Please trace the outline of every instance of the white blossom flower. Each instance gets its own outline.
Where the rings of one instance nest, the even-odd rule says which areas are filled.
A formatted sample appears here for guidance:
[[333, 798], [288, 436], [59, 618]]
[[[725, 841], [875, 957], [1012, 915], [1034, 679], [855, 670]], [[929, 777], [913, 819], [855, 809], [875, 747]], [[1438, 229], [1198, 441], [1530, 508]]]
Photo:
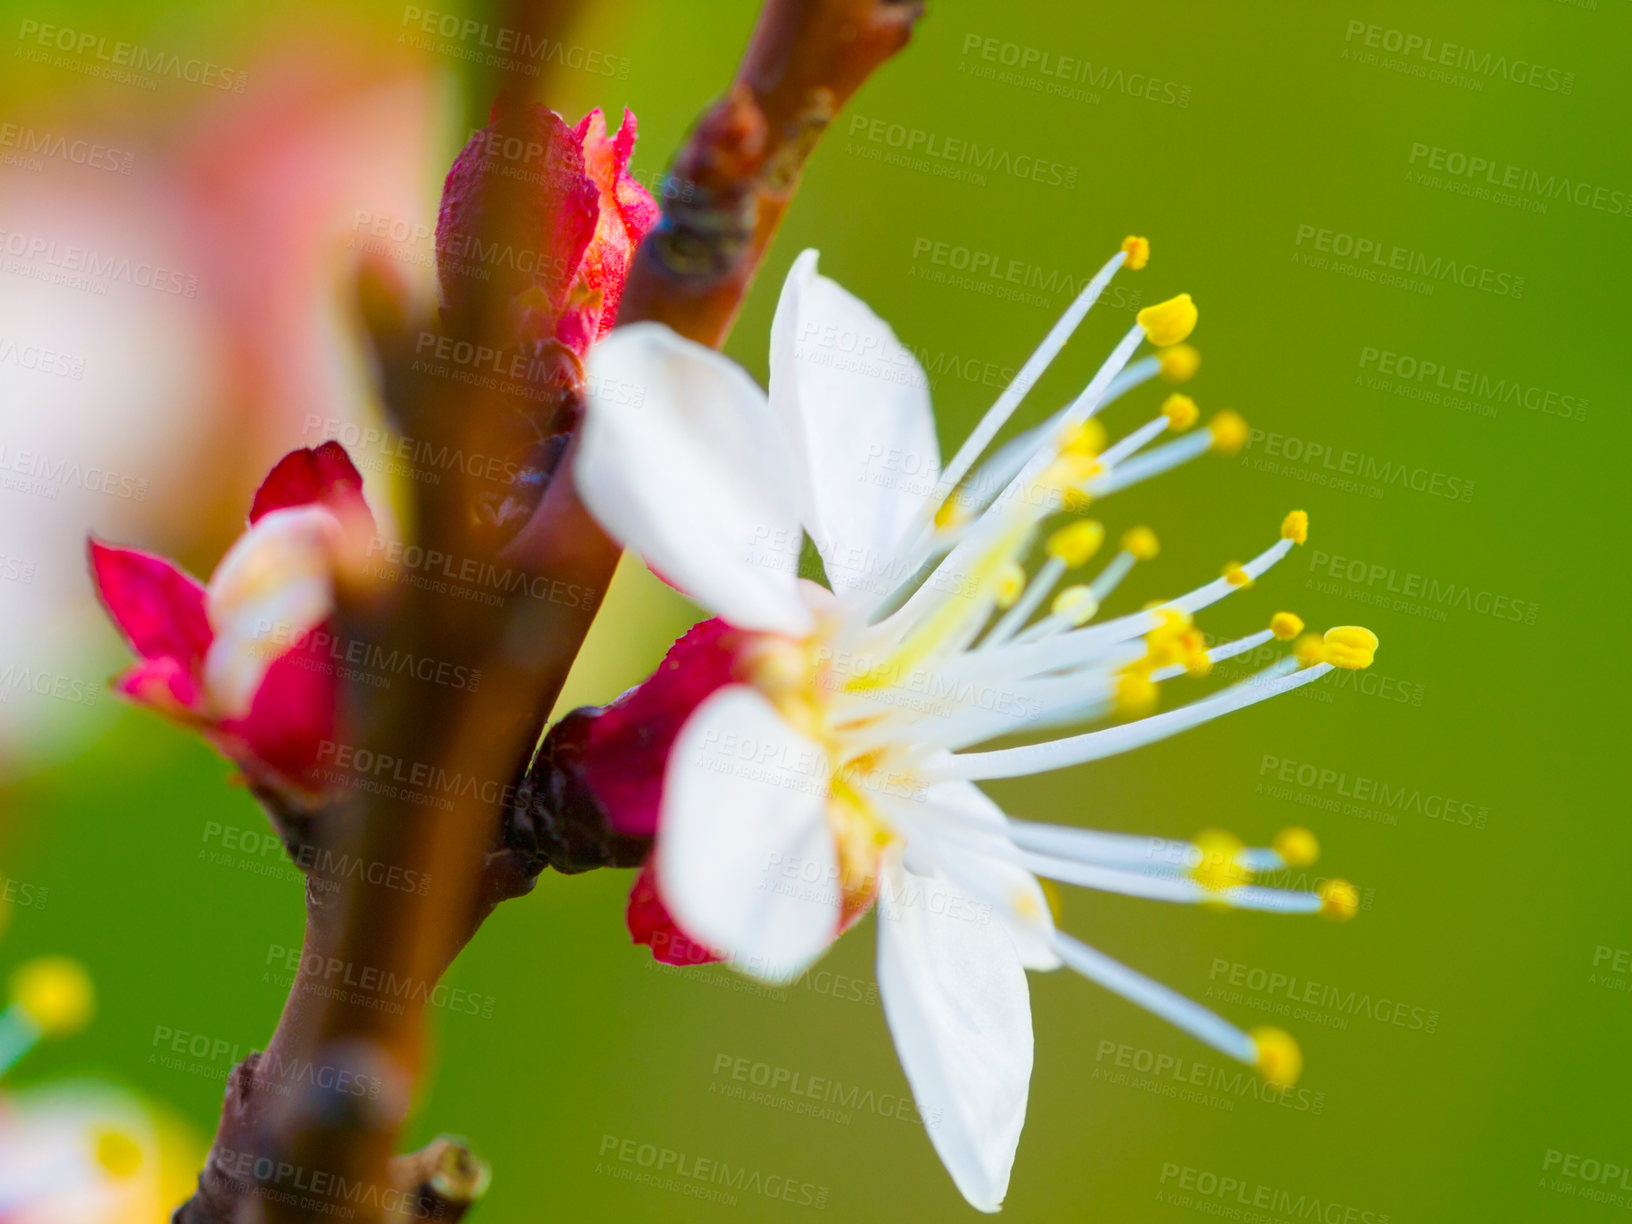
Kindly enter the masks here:
[[[1144, 898], [1293, 913], [1353, 914], [1354, 888], [1334, 880], [1313, 893], [1258, 887], [1251, 875], [1311, 861], [1313, 838], [1288, 830], [1272, 848], [1248, 848], [1218, 832], [1188, 843], [1010, 819], [975, 783], [1067, 768], [1148, 744], [1345, 668], [1369, 666], [1377, 639], [1356, 626], [1305, 639], [1261, 671], [1186, 706], [1150, 714], [1160, 685], [1302, 633], [1302, 622], [1283, 612], [1264, 631], [1208, 647], [1191, 616], [1256, 581], [1306, 537], [1307, 516], [1291, 512], [1269, 548], [1177, 598], [1103, 620], [1098, 608], [1157, 544], [1149, 529], [1135, 528], [1091, 580], [1055, 589], [1101, 545], [1103, 528], [1080, 514], [1089, 504], [1209, 450], [1240, 447], [1246, 426], [1231, 412], [1192, 432], [1194, 401], [1174, 392], [1151, 421], [1108, 446], [1094, 414], [1156, 376], [1182, 381], [1198, 360], [1184, 342], [1197, 316], [1188, 294], [1145, 309], [1082, 392], [1048, 420], [978, 460], [1120, 268], [1143, 266], [1149, 245], [1130, 238], [1090, 282], [952, 459], [941, 465], [925, 377], [917, 362], [867, 306], [817, 271], [815, 251], [799, 256], [785, 284], [772, 328], [769, 395], [732, 361], [652, 323], [618, 329], [591, 354], [591, 388], [642, 388], [644, 395], [592, 393], [573, 469], [581, 498], [602, 523], [666, 579], [724, 620], [732, 663], [665, 747], [654, 856], [657, 891], [678, 929], [744, 971], [774, 982], [794, 979], [873, 903], [878, 907], [880, 996], [908, 1079], [940, 1156], [969, 1203], [991, 1212], [1003, 1201], [1026, 1109], [1033, 1048], [1026, 970], [1068, 966], [1285, 1086], [1298, 1073], [1298, 1048], [1279, 1030], [1245, 1031], [1057, 929], [1041, 878]], [[818, 550], [831, 590], [796, 576], [805, 534]], [[1028, 579], [1021, 567], [1041, 537], [1045, 558]], [[1069, 725], [1121, 716], [1116, 725], [1067, 734]], [[978, 747], [1019, 733], [1033, 743]]]

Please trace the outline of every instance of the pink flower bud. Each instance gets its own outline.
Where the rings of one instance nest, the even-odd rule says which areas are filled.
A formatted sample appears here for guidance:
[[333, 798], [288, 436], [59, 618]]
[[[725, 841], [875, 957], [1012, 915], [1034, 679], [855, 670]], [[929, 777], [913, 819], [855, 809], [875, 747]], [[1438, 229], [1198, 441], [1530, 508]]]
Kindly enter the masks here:
[[361, 492], [361, 477], [338, 442], [290, 453], [275, 466], [255, 495], [248, 527], [206, 587], [163, 557], [89, 540], [92, 579], [109, 616], [141, 659], [114, 684], [121, 694], [198, 730], [242, 768], [251, 781], [296, 798], [313, 798], [326, 791], [319, 762], [325, 745], [334, 741], [338, 697], [336, 673], [325, 651], [331, 632], [333, 544], [344, 530], [373, 523]]
[[521, 342], [536, 343], [555, 340], [579, 356], [613, 325], [636, 245], [656, 223], [660, 212], [650, 195], [627, 171], [636, 135], [636, 117], [626, 109], [621, 129], [612, 137], [598, 108], [572, 128], [555, 112], [539, 104], [517, 104], [501, 96], [486, 127], [475, 133], [456, 159], [445, 182], [437, 229], [437, 263], [446, 314], [454, 326], [471, 311], [481, 294], [502, 305]]

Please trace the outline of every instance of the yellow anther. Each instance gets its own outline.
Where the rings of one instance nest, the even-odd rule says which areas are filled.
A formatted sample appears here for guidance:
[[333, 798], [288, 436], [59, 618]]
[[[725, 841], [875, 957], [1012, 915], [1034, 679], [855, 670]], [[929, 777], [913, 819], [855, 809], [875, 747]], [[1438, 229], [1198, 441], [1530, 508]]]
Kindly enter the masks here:
[[1159, 347], [1165, 347], [1182, 342], [1189, 336], [1197, 321], [1198, 311], [1190, 295], [1185, 293], [1139, 311], [1136, 318], [1151, 343]]
[[141, 1148], [136, 1141], [126, 1134], [117, 1130], [107, 1129], [96, 1134], [94, 1141], [95, 1160], [100, 1167], [114, 1178], [122, 1179], [131, 1176], [139, 1170], [143, 1160]]
[[85, 1027], [94, 1012], [95, 994], [92, 982], [87, 972], [78, 962], [66, 957], [41, 957], [23, 964], [12, 976], [10, 986], [14, 1004], [43, 1036], [56, 1037], [70, 1035]]
[[937, 531], [948, 531], [961, 526], [969, 521], [970, 516], [957, 492], [953, 492], [937, 510], [934, 516], [934, 525]]
[[1292, 653], [1302, 666], [1307, 667], [1325, 661], [1325, 647], [1319, 635], [1308, 633], [1299, 638], [1294, 644]]
[[1339, 626], [1328, 630], [1323, 639], [1325, 661], [1336, 667], [1351, 670], [1366, 669], [1372, 664], [1379, 641], [1376, 635], [1369, 630], [1359, 626]]
[[1067, 434], [1061, 445], [1061, 453], [1091, 457], [1097, 456], [1104, 448], [1106, 440], [1105, 426], [1095, 417], [1079, 423]]
[[1315, 862], [1319, 854], [1319, 844], [1313, 833], [1304, 828], [1294, 826], [1282, 830], [1276, 834], [1271, 843], [1273, 849], [1290, 868], [1305, 868]]
[[1154, 709], [1157, 703], [1157, 685], [1143, 671], [1131, 670], [1122, 673], [1117, 679], [1116, 700], [1118, 712], [1125, 717], [1142, 717]]
[[1156, 601], [1148, 607], [1160, 609], [1158, 616], [1159, 623], [1158, 629], [1152, 632], [1164, 631], [1178, 633], [1193, 625], [1193, 618], [1190, 613], [1178, 608], [1166, 605], [1164, 601]]
[[1237, 588], [1245, 588], [1253, 585], [1253, 580], [1240, 563], [1231, 561], [1222, 568], [1222, 576], [1233, 586]]
[[1272, 633], [1277, 640], [1286, 641], [1292, 640], [1304, 631], [1305, 625], [1302, 619], [1293, 613], [1284, 611], [1277, 613], [1273, 616], [1269, 626]]
[[1230, 833], [1219, 830], [1207, 830], [1197, 836], [1193, 844], [1202, 856], [1190, 870], [1190, 877], [1207, 889], [1220, 890], [1245, 885], [1251, 881], [1252, 872], [1238, 861], [1245, 848], [1242, 842]]
[[1102, 545], [1104, 537], [1104, 526], [1096, 520], [1081, 519], [1060, 528], [1048, 537], [1045, 547], [1049, 555], [1060, 560], [1068, 567], [1073, 569], [1081, 566], [1097, 552]]
[[1281, 538], [1293, 540], [1296, 545], [1306, 544], [1309, 521], [1307, 513], [1301, 510], [1296, 510], [1287, 514], [1281, 525]]
[[1198, 350], [1187, 344], [1180, 343], [1163, 349], [1157, 354], [1160, 363], [1159, 374], [1165, 381], [1176, 384], [1187, 382], [1196, 372], [1201, 362], [1201, 357]]
[[1167, 418], [1171, 428], [1177, 431], [1183, 431], [1193, 426], [1199, 417], [1199, 411], [1194, 400], [1189, 396], [1179, 393], [1173, 393], [1168, 396], [1161, 406], [1162, 414]]
[[1186, 632], [1181, 639], [1182, 657], [1187, 674], [1195, 678], [1205, 677], [1211, 672], [1213, 664], [1206, 648], [1205, 641], [1200, 632], [1192, 629]]
[[1159, 542], [1153, 530], [1145, 526], [1139, 526], [1131, 529], [1124, 534], [1121, 541], [1121, 549], [1141, 561], [1150, 561], [1159, 554]]
[[1288, 1033], [1278, 1028], [1265, 1026], [1252, 1029], [1249, 1034], [1257, 1047], [1256, 1068], [1268, 1082], [1282, 1088], [1290, 1088], [1295, 1084], [1302, 1070], [1302, 1054], [1296, 1042]]
[[1095, 456], [1075, 451], [1064, 451], [1056, 458], [1044, 480], [1065, 487], [1078, 486], [1103, 473], [1103, 467]]
[[1003, 568], [997, 580], [995, 595], [995, 601], [998, 608], [1007, 609], [1015, 603], [1025, 588], [1027, 579], [1025, 571], [1017, 562], [1009, 561]]
[[1248, 442], [1249, 432], [1248, 425], [1241, 416], [1233, 411], [1226, 410], [1215, 415], [1209, 423], [1213, 448], [1223, 454], [1235, 454]]
[[1060, 508], [1067, 513], [1079, 514], [1085, 512], [1092, 503], [1092, 497], [1082, 489], [1076, 488], [1068, 488], [1061, 493]]
[[1346, 921], [1356, 916], [1359, 908], [1359, 893], [1355, 886], [1341, 879], [1330, 879], [1322, 882], [1316, 890], [1322, 901], [1320, 913], [1326, 918], [1336, 921]]
[[1131, 271], [1141, 270], [1147, 265], [1150, 253], [1150, 245], [1148, 239], [1141, 236], [1130, 235], [1123, 240], [1120, 249], [1126, 256], [1123, 266]]
[[1097, 613], [1098, 602], [1091, 589], [1085, 585], [1073, 585], [1062, 590], [1052, 603], [1051, 610], [1054, 615], [1067, 619], [1075, 627], [1083, 625]]

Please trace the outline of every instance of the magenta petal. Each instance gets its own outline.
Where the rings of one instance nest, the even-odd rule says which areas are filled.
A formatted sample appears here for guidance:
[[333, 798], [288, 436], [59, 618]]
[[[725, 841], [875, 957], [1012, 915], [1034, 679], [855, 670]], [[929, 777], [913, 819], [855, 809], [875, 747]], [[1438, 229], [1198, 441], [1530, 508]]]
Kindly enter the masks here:
[[333, 631], [326, 625], [311, 633], [270, 664], [246, 717], [222, 725], [222, 730], [243, 743], [243, 753], [231, 752], [250, 773], [266, 776], [269, 780], [290, 783], [311, 794], [325, 790], [319, 767], [324, 748], [334, 742], [338, 688], [335, 663], [328, 650]]
[[657, 834], [664, 773], [672, 743], [691, 713], [710, 693], [731, 682], [742, 635], [717, 618], [699, 623], [675, 643], [651, 677], [594, 714], [584, 734], [582, 776], [616, 832], [629, 836], [651, 837]]
[[327, 506], [346, 522], [359, 511], [372, 523], [362, 492], [362, 477], [339, 442], [328, 441], [318, 447], [292, 451], [277, 462], [256, 492], [249, 517], [252, 524], [268, 513], [280, 509], [316, 504]]
[[717, 962], [723, 959], [720, 955], [689, 937], [675, 924], [658, 891], [655, 871], [649, 860], [642, 868], [631, 891], [626, 914], [626, 921], [634, 943], [649, 946], [655, 959], [666, 964], [686, 966]]
[[182, 670], [196, 674], [214, 637], [205, 612], [205, 587], [165, 558], [136, 550], [107, 545], [91, 537], [87, 544], [94, 587], [113, 621], [136, 652], [147, 659], [173, 658]]

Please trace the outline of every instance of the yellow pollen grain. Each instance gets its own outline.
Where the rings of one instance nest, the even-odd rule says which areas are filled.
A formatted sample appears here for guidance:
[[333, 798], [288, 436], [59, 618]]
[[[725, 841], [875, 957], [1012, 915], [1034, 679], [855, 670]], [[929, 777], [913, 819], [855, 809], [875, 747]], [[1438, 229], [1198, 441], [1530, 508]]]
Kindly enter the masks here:
[[1180, 384], [1188, 381], [1195, 375], [1201, 362], [1201, 355], [1197, 349], [1187, 344], [1179, 343], [1163, 349], [1158, 353], [1160, 377], [1169, 383]]
[[1281, 525], [1281, 538], [1291, 540], [1298, 545], [1303, 545], [1307, 540], [1309, 521], [1308, 514], [1301, 510], [1296, 510], [1287, 514]]
[[1221, 830], [1207, 830], [1197, 836], [1193, 844], [1202, 857], [1190, 870], [1190, 877], [1205, 888], [1216, 891], [1244, 885], [1251, 881], [1252, 872], [1238, 861], [1245, 848], [1242, 842], [1232, 834]]
[[1018, 563], [1010, 561], [999, 575], [994, 599], [998, 608], [1005, 609], [1013, 606], [1026, 587], [1026, 575], [1024, 570]]
[[1158, 686], [1143, 671], [1132, 670], [1122, 673], [1118, 678], [1115, 697], [1118, 712], [1125, 717], [1143, 717], [1156, 707], [1158, 698]]
[[1150, 244], [1147, 238], [1142, 236], [1130, 235], [1123, 240], [1120, 249], [1126, 256], [1123, 266], [1131, 271], [1141, 270], [1147, 265], [1150, 254]]
[[1161, 412], [1167, 418], [1170, 427], [1176, 431], [1184, 431], [1193, 426], [1199, 417], [1199, 410], [1193, 398], [1181, 393], [1173, 393], [1168, 396], [1162, 405]]
[[1325, 661], [1336, 667], [1351, 670], [1367, 669], [1372, 663], [1379, 643], [1377, 636], [1369, 630], [1359, 626], [1338, 626], [1327, 631], [1323, 639]]
[[1283, 1030], [1275, 1027], [1264, 1026], [1252, 1029], [1249, 1034], [1257, 1047], [1256, 1068], [1270, 1084], [1283, 1088], [1291, 1088], [1300, 1076], [1303, 1062], [1301, 1052], [1295, 1040]]
[[13, 975], [10, 983], [13, 1002], [43, 1036], [57, 1037], [70, 1035], [82, 1029], [89, 1023], [95, 1007], [95, 990], [90, 976], [78, 962], [66, 957], [41, 957], [23, 964]]
[[1061, 453], [1095, 457], [1103, 450], [1106, 440], [1105, 426], [1096, 418], [1090, 418], [1074, 426], [1060, 446]]
[[1149, 562], [1159, 554], [1159, 541], [1153, 530], [1146, 526], [1138, 526], [1131, 529], [1124, 534], [1121, 541], [1122, 550], [1132, 555], [1136, 560]]
[[1326, 918], [1336, 921], [1346, 921], [1355, 917], [1359, 908], [1359, 893], [1353, 884], [1340, 879], [1331, 879], [1321, 883], [1316, 890], [1322, 901], [1320, 913]]
[[1271, 843], [1273, 849], [1289, 867], [1302, 868], [1313, 864], [1319, 856], [1319, 844], [1314, 834], [1305, 828], [1295, 826], [1286, 828], [1277, 833]]
[[1213, 448], [1223, 454], [1235, 454], [1248, 442], [1249, 429], [1244, 419], [1234, 411], [1226, 410], [1213, 417], [1209, 424]]
[[1294, 644], [1292, 653], [1301, 665], [1305, 667], [1312, 666], [1325, 660], [1325, 647], [1319, 635], [1308, 633], [1300, 637]]
[[1053, 614], [1067, 620], [1075, 627], [1079, 627], [1093, 617], [1098, 609], [1098, 602], [1090, 588], [1085, 585], [1073, 585], [1062, 590], [1053, 602], [1051, 609]]
[[1082, 519], [1060, 528], [1050, 535], [1045, 546], [1049, 555], [1058, 559], [1069, 568], [1075, 569], [1086, 563], [1102, 546], [1104, 535], [1103, 525], [1097, 521]]
[[1231, 586], [1242, 589], [1253, 585], [1253, 580], [1239, 562], [1231, 561], [1222, 568], [1222, 575]]
[[1143, 309], [1136, 316], [1137, 322], [1143, 329], [1148, 340], [1157, 347], [1165, 347], [1177, 344], [1187, 339], [1197, 322], [1198, 312], [1190, 294], [1182, 293], [1175, 297]]
[[1302, 619], [1295, 614], [1287, 611], [1283, 611], [1275, 614], [1272, 618], [1269, 627], [1276, 640], [1289, 641], [1295, 638], [1304, 631], [1305, 625]]

